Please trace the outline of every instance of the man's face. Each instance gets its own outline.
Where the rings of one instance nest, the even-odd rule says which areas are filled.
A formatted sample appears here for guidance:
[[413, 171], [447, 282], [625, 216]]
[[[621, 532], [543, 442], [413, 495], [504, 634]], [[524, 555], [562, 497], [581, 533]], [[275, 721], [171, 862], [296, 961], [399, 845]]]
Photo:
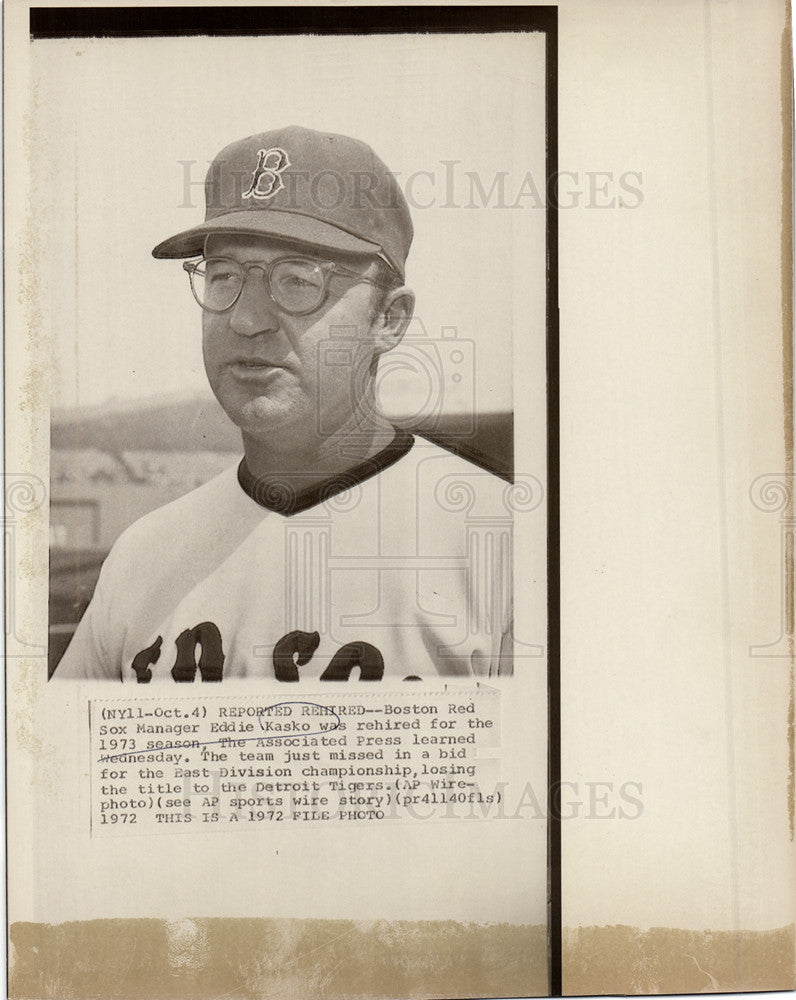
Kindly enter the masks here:
[[[317, 310], [307, 315], [292, 315], [279, 308], [269, 296], [262, 271], [251, 268], [237, 303], [221, 315], [203, 311], [203, 352], [206, 371], [213, 392], [232, 421], [250, 438], [282, 441], [299, 450], [313, 450], [325, 436], [342, 425], [354, 413], [361, 385], [374, 355], [373, 312], [374, 286], [347, 276], [331, 276], [326, 297]], [[229, 257], [243, 264], [255, 261], [267, 264], [281, 256], [306, 256], [321, 260], [333, 259], [322, 252], [295, 252], [265, 238], [219, 235], [208, 238], [205, 255]], [[367, 262], [360, 263], [355, 269], [367, 274]]]

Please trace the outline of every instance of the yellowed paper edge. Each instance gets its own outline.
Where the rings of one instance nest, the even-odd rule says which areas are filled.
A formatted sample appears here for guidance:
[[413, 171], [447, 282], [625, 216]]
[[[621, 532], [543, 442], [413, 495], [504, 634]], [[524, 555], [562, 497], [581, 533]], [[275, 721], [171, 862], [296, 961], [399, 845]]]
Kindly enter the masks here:
[[18, 923], [11, 925], [10, 998], [113, 996], [120, 999], [165, 996], [195, 1000], [219, 1000], [223, 997], [327, 998], [331, 1000], [384, 997], [418, 998], [543, 996], [547, 994], [546, 926], [479, 925], [449, 921], [432, 922], [211, 918], [192, 920], [127, 919], [79, 921], [60, 924]]
[[564, 959], [563, 994], [573, 996], [591, 994], [659, 994], [788, 990], [794, 987], [794, 925], [763, 931], [698, 931], [668, 928], [641, 929], [627, 926], [565, 928], [562, 944]]

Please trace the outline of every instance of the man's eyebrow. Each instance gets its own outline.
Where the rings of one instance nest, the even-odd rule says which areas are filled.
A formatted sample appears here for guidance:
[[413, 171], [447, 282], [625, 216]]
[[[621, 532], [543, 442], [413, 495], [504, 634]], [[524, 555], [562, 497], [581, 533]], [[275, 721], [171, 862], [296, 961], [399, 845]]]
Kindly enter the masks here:
[[[334, 260], [334, 253], [325, 253], [321, 247], [314, 251], [310, 248], [286, 245], [273, 245], [269, 247], [258, 247], [249, 243], [242, 247], [236, 243], [228, 244], [222, 242], [220, 248], [213, 248], [209, 256], [231, 256], [238, 250], [252, 251], [254, 254], [271, 256], [275, 259], [283, 257], [296, 257], [319, 261]], [[203, 253], [207, 256], [208, 246], [210, 238], [205, 241]]]

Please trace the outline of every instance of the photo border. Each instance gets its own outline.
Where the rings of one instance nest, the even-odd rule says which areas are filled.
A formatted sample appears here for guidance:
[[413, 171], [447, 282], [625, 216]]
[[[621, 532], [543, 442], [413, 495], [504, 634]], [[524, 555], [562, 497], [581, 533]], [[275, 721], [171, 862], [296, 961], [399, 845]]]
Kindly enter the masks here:
[[548, 927], [549, 995], [562, 996], [561, 825], [559, 790], [561, 781], [560, 612], [560, 466], [558, 260], [558, 209], [555, 190], [558, 167], [558, 8], [554, 6], [499, 6], [325, 7], [195, 6], [175, 7], [145, 6], [115, 7], [30, 7], [30, 40], [48, 38], [209, 36], [342, 35], [426, 33], [544, 32], [546, 61], [546, 294], [547, 542], [548, 684], [548, 874], [550, 895]]

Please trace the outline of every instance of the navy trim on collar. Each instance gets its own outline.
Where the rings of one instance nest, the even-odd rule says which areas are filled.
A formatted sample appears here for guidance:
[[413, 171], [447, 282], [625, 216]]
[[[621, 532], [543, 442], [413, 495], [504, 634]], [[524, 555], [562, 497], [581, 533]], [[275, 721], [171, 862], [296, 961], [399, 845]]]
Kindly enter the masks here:
[[414, 444], [414, 437], [403, 429], [395, 428], [395, 437], [389, 445], [362, 463], [302, 490], [298, 491], [286, 481], [276, 476], [255, 478], [249, 470], [244, 456], [237, 468], [238, 481], [245, 493], [259, 505], [284, 516], [290, 516], [309, 509], [380, 473], [408, 453]]

